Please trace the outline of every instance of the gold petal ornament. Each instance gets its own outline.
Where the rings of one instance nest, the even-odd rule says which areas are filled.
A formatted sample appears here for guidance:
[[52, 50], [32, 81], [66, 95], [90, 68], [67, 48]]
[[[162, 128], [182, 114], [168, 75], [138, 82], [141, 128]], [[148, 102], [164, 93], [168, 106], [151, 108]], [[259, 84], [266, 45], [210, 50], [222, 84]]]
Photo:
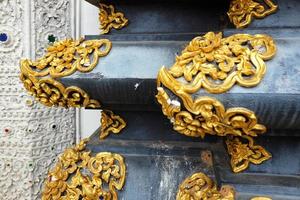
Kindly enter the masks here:
[[253, 112], [244, 108], [231, 108], [226, 110], [221, 102], [211, 97], [205, 96], [201, 96], [195, 102], [191, 102], [190, 109], [182, 109], [181, 103], [175, 100], [171, 100], [163, 87], [158, 87], [158, 93], [156, 97], [159, 103], [161, 104], [163, 113], [168, 117], [173, 125], [173, 128], [180, 133], [192, 137], [199, 137], [204, 138], [206, 134], [221, 136], [231, 135], [240, 136], [246, 135], [254, 137], [264, 133], [266, 130], [265, 126], [257, 123], [257, 118]]
[[[254, 35], [244, 34], [236, 34], [222, 39], [222, 33], [216, 34], [212, 32], [208, 32], [206, 35], [194, 38], [181, 53], [181, 55], [177, 56], [174, 64], [170, 69], [162, 68], [159, 73], [159, 81], [166, 83], [170, 83], [166, 86], [181, 89], [177, 91], [184, 94], [191, 94], [196, 92], [202, 88], [206, 90], [210, 93], [224, 93], [237, 84], [243, 87], [253, 87], [259, 84], [266, 71], [266, 65], [264, 61], [271, 59], [276, 54], [276, 46], [273, 39], [270, 36], [261, 34]], [[176, 78], [180, 78], [184, 81], [179, 82]]]
[[126, 123], [120, 116], [116, 115], [111, 111], [107, 110], [103, 110], [101, 113], [101, 123], [100, 136], [100, 140], [103, 139], [105, 139], [111, 132], [115, 134], [117, 134], [121, 132], [121, 130], [125, 128], [126, 124]]
[[117, 29], [121, 29], [126, 26], [128, 25], [128, 21], [129, 21], [124, 15], [122, 12], [115, 12], [115, 9], [113, 5], [107, 5], [103, 3], [100, 3], [99, 14], [99, 18], [100, 24], [101, 34], [105, 34], [109, 33], [112, 28]]
[[[176, 57], [174, 65], [168, 69], [163, 66], [159, 72], [157, 79], [157, 88], [158, 92], [156, 98], [161, 105], [163, 114], [167, 116], [173, 125], [173, 129], [182, 134], [192, 137], [199, 137], [204, 138], [206, 134], [221, 136], [236, 136], [249, 138], [257, 136], [266, 132], [266, 127], [258, 122], [257, 118], [254, 112], [248, 109], [241, 107], [225, 108], [223, 104], [215, 98], [205, 95], [201, 96], [198, 92], [203, 89], [210, 93], [217, 94], [227, 92], [236, 84], [242, 87], [253, 87], [259, 84], [263, 77], [266, 71], [266, 66], [265, 61], [270, 59], [276, 54], [276, 46], [273, 39], [269, 36], [260, 34], [255, 35], [243, 34], [237, 34], [224, 38], [221, 33], [216, 34], [209, 31], [206, 35], [194, 38], [181, 53]], [[261, 162], [249, 162], [257, 164], [270, 158], [269, 152]], [[235, 172], [239, 172], [247, 168], [242, 168], [242, 170], [234, 170]], [[247, 156], [246, 160], [251, 158]], [[235, 169], [235, 165], [231, 167]]]
[[41, 58], [34, 61], [27, 59], [20, 61], [20, 67], [21, 73], [20, 78], [24, 85], [27, 91], [43, 104], [47, 106], [78, 107], [100, 108], [100, 103], [96, 100], [90, 99], [89, 95], [84, 91], [78, 87], [72, 86], [67, 87], [57, 80], [57, 78], [68, 76], [76, 72], [86, 73], [92, 71], [96, 66], [100, 58], [106, 56], [110, 52], [112, 45], [110, 41], [106, 39], [84, 41], [82, 38], [78, 40], [68, 39], [57, 42], [47, 48], [46, 54]]
[[227, 14], [228, 14], [230, 20], [236, 27], [237, 28], [243, 28], [249, 25], [251, 22], [253, 18], [263, 18], [277, 11], [278, 7], [272, 0], [232, 0], [230, 4], [229, 10]]
[[217, 188], [215, 184], [211, 178], [202, 173], [196, 173], [191, 176], [185, 179], [180, 185], [177, 193], [176, 200], [234, 200], [235, 198], [235, 192], [233, 187], [227, 186], [223, 186], [220, 191]]
[[90, 151], [85, 150], [87, 140], [82, 140], [76, 147], [66, 149], [62, 155], [60, 156], [58, 161], [54, 168], [49, 172], [48, 177], [44, 185], [44, 189], [42, 195], [42, 200], [68, 199], [73, 200], [93, 200], [97, 199], [108, 200], [118, 200], [118, 195], [117, 191], [122, 189], [124, 185], [126, 176], [126, 166], [123, 157], [118, 154], [107, 152], [102, 152], [98, 153], [94, 156], [92, 156]]
[[252, 137], [246, 136], [239, 137], [229, 136], [226, 140], [227, 149], [229, 154], [231, 157], [231, 162], [232, 170], [236, 173], [240, 172], [248, 168], [249, 164], [252, 163], [257, 165], [271, 158], [272, 157], [270, 153], [261, 146], [257, 145], [254, 144], [254, 141]]

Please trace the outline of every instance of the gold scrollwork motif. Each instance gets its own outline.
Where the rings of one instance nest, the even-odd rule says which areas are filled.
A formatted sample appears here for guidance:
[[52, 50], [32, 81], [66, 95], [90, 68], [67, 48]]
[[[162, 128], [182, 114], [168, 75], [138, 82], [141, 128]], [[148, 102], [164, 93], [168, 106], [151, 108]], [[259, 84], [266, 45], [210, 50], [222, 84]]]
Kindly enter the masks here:
[[128, 25], [128, 20], [124, 15], [123, 13], [119, 12], [115, 12], [115, 9], [113, 5], [105, 5], [107, 4], [100, 3], [99, 19], [100, 23], [101, 34], [105, 34], [109, 33], [112, 28], [117, 29], [121, 29], [126, 26]]
[[230, 20], [236, 27], [237, 28], [243, 28], [247, 26], [251, 23], [253, 17], [254, 18], [263, 18], [271, 14], [276, 12], [278, 8], [278, 6], [270, 0], [232, 0], [230, 4], [229, 10], [227, 14], [228, 14]]
[[[231, 108], [226, 110], [222, 103], [211, 97], [205, 96], [199, 97], [196, 101], [191, 103], [188, 108], [192, 108], [187, 111], [182, 109], [180, 101], [171, 100], [166, 92], [162, 87], [158, 87], [158, 93], [156, 97], [158, 101], [162, 106], [162, 111], [170, 120], [173, 125], [174, 130], [175, 130], [182, 134], [193, 137], [200, 137], [204, 138], [205, 134], [208, 134], [222, 136], [231, 135], [240, 136], [245, 135], [254, 137], [265, 132], [267, 128], [263, 125], [257, 123], [257, 118], [253, 112], [244, 108]], [[186, 101], [182, 98], [183, 102]]]
[[[222, 39], [222, 33], [216, 34], [212, 32], [208, 32], [206, 35], [194, 38], [176, 59], [175, 63], [168, 71], [163, 67], [159, 73], [159, 81], [166, 83], [170, 83], [166, 86], [169, 88], [176, 88], [177, 93], [188, 94], [194, 93], [202, 88], [206, 89], [209, 93], [222, 93], [227, 91], [236, 84], [245, 87], [252, 87], [258, 85], [265, 74], [266, 68], [265, 60], [271, 59], [276, 54], [276, 47], [273, 39], [269, 36], [261, 34], [254, 35], [244, 34], [236, 34]], [[174, 78], [181, 78], [184, 80], [180, 82]]]
[[73, 86], [66, 87], [56, 79], [70, 75], [77, 71], [85, 73], [92, 71], [96, 66], [100, 57], [106, 56], [111, 49], [112, 44], [108, 39], [83, 41], [83, 39], [77, 40], [68, 39], [55, 43], [48, 47], [45, 56], [34, 61], [26, 59], [21, 61], [20, 66], [21, 73], [20, 78], [28, 92], [44, 105], [49, 106], [76, 107], [100, 108], [100, 103], [96, 100], [90, 99], [89, 95], [79, 87]]
[[253, 138], [243, 135], [245, 136], [238, 137], [230, 136], [226, 139], [226, 143], [228, 152], [231, 157], [231, 162], [232, 170], [236, 173], [240, 172], [248, 168], [248, 167], [250, 163], [257, 164], [255, 165], [260, 164], [264, 161], [268, 160], [272, 157], [270, 153], [261, 146], [257, 145], [254, 145], [254, 143]]
[[216, 186], [212, 179], [202, 173], [195, 173], [190, 177], [186, 178], [181, 184], [179, 187], [177, 195], [176, 200], [234, 200], [235, 198], [235, 192], [233, 187], [227, 186], [223, 186], [220, 191], [218, 191]]
[[38, 79], [32, 76], [27, 76], [22, 73], [20, 78], [23, 83], [25, 88], [31, 95], [35, 97], [37, 101], [38, 101], [46, 106], [59, 106], [67, 108], [68, 107], [76, 107], [95, 108], [99, 108], [100, 104], [97, 100], [91, 99], [87, 93], [78, 87], [74, 86], [66, 87], [62, 84], [54, 79], [50, 78], [44, 78]]
[[91, 40], [83, 41], [83, 37], [79, 40], [68, 39], [61, 41], [57, 42], [47, 48], [46, 54], [41, 58], [37, 59], [36, 61], [24, 60], [21, 63], [21, 72], [27, 75], [31, 74], [29, 75], [36, 77], [44, 77], [49, 75], [52, 78], [58, 78], [67, 76], [72, 74], [77, 71], [85, 73], [93, 70], [96, 66], [100, 57], [107, 56], [111, 49], [112, 44], [109, 40], [105, 39], [95, 40]]
[[101, 124], [100, 135], [100, 139], [105, 139], [111, 132], [115, 134], [121, 133], [119, 132], [126, 127], [126, 123], [120, 116], [116, 115], [111, 111], [107, 110], [103, 110], [101, 114]]
[[85, 151], [87, 140], [83, 140], [76, 146], [72, 148], [66, 149], [64, 153], [60, 157], [58, 162], [52, 171], [49, 172], [48, 177], [45, 183], [42, 195], [42, 200], [68, 199], [77, 200], [81, 199], [86, 200], [93, 200], [97, 199], [110, 200], [117, 200], [118, 198], [117, 190], [121, 190], [124, 186], [126, 175], [126, 168], [123, 157], [121, 155], [108, 152], [101, 152], [92, 157], [90, 151]]
[[[194, 38], [176, 59], [175, 64], [169, 69], [163, 67], [159, 72], [157, 80], [158, 93], [156, 97], [158, 101], [162, 106], [163, 113], [168, 117], [173, 125], [174, 130], [187, 136], [204, 138], [206, 134], [221, 136], [228, 136], [255, 137], [266, 132], [266, 127], [258, 122], [257, 118], [254, 112], [245, 108], [237, 107], [226, 109], [221, 102], [209, 96], [200, 96], [198, 92], [201, 88], [206, 90], [210, 93], [222, 93], [227, 91], [236, 84], [245, 87], [252, 87], [259, 84], [265, 73], [266, 67], [264, 61], [272, 58], [276, 51], [276, 47], [272, 38], [266, 35], [260, 35], [238, 34], [223, 38], [221, 33], [217, 34], [210, 32], [205, 35]], [[172, 94], [172, 99], [168, 96]]]

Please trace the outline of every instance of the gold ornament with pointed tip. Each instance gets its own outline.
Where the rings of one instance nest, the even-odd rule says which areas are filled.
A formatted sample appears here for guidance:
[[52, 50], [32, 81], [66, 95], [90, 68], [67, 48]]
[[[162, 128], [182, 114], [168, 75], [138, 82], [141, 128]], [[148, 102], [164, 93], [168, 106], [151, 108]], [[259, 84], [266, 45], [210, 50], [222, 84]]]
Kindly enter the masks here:
[[100, 3], [99, 14], [99, 18], [100, 24], [101, 34], [105, 34], [109, 33], [112, 28], [117, 29], [121, 29], [126, 26], [128, 25], [128, 21], [129, 21], [124, 15], [122, 12], [115, 12], [115, 9], [113, 5], [107, 5], [103, 3]]
[[259, 145], [255, 145], [254, 142], [253, 138], [244, 135], [244, 136], [239, 137], [229, 136], [227, 137], [226, 142], [228, 152], [231, 157], [231, 164], [233, 172], [237, 173], [242, 171], [248, 168], [249, 164], [252, 163], [257, 165], [271, 158], [272, 157], [270, 153], [261, 146]]
[[103, 110], [101, 113], [101, 121], [100, 136], [100, 140], [103, 139], [105, 139], [111, 132], [115, 134], [121, 133], [119, 132], [126, 127], [126, 123], [120, 116], [116, 115], [111, 111], [107, 110]]
[[237, 27], [235, 28], [244, 28], [250, 24], [253, 18], [263, 18], [271, 14], [276, 12], [278, 8], [278, 6], [270, 0], [232, 0], [230, 4], [230, 7], [228, 13], [227, 13], [231, 22]]

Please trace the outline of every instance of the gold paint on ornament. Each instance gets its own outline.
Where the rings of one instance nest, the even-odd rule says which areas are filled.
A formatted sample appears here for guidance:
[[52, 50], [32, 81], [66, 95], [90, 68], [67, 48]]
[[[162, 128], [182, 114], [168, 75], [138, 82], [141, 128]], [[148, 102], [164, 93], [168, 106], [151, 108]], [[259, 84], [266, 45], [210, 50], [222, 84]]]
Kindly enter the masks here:
[[66, 149], [60, 157], [58, 162], [55, 166], [54, 169], [49, 172], [48, 177], [45, 183], [42, 195], [42, 200], [66, 199], [79, 200], [77, 199], [90, 200], [100, 199], [107, 200], [118, 200], [118, 195], [117, 191], [122, 189], [124, 185], [126, 176], [126, 166], [123, 157], [118, 154], [107, 152], [98, 153], [94, 156], [92, 156], [90, 151], [85, 150], [87, 140], [82, 140], [76, 147]]
[[66, 87], [55, 78], [59, 78], [68, 76], [76, 72], [76, 71], [84, 73], [92, 71], [96, 66], [100, 57], [104, 57], [110, 52], [112, 45], [110, 41], [106, 39], [82, 41], [84, 39], [77, 40], [67, 39], [55, 43], [47, 48], [45, 56], [34, 61], [27, 59], [21, 61], [20, 65], [21, 73], [20, 78], [24, 85], [27, 91], [43, 104], [47, 106], [78, 107], [99, 108], [101, 104], [96, 100], [90, 99], [89, 95], [79, 87], [73, 86]]
[[100, 3], [99, 14], [99, 18], [100, 24], [101, 34], [105, 34], [109, 33], [112, 28], [117, 29], [121, 29], [126, 26], [128, 25], [128, 21], [129, 21], [124, 15], [122, 12], [115, 12], [115, 9], [113, 5], [107, 5], [103, 3]]
[[[163, 114], [167, 116], [173, 125], [173, 129], [182, 134], [192, 137], [199, 137], [204, 138], [206, 134], [221, 136], [226, 136], [255, 137], [266, 132], [266, 127], [258, 122], [257, 118], [254, 112], [248, 109], [241, 107], [237, 107], [226, 109], [222, 103], [216, 99], [209, 96], [198, 96], [200, 89], [204, 89], [211, 93], [223, 93], [228, 91], [236, 84], [245, 87], [253, 87], [259, 84], [265, 73], [266, 69], [266, 65], [264, 61], [272, 58], [276, 52], [276, 47], [272, 38], [266, 35], [260, 35], [238, 34], [223, 38], [221, 33], [217, 34], [210, 32], [205, 35], [194, 38], [182, 52], [182, 54], [176, 57], [175, 64], [169, 69], [163, 67], [159, 72], [157, 80], [157, 87], [158, 91], [156, 98], [161, 105]], [[239, 173], [241, 170], [233, 170]], [[231, 167], [235, 169], [235, 165]], [[265, 160], [264, 158], [260, 163]]]
[[231, 136], [227, 137], [226, 142], [228, 152], [231, 157], [231, 165], [233, 172], [237, 173], [247, 169], [250, 163], [258, 165], [272, 157], [270, 153], [261, 146], [259, 145], [255, 145], [252, 137], [247, 136], [243, 135], [245, 136], [237, 137]]
[[234, 200], [235, 198], [235, 191], [233, 187], [229, 186], [223, 186], [220, 191], [218, 190], [216, 185], [211, 178], [202, 173], [196, 173], [191, 176], [185, 179], [180, 185], [177, 193], [176, 200]]
[[107, 110], [103, 110], [101, 113], [101, 121], [100, 136], [100, 140], [103, 139], [105, 139], [111, 132], [115, 134], [121, 133], [119, 132], [126, 127], [126, 123], [119, 115], [115, 115], [112, 111]]
[[[171, 100], [163, 87], [158, 87], [158, 93], [156, 97], [159, 103], [161, 104], [163, 113], [168, 117], [173, 125], [173, 129], [182, 134], [192, 137], [199, 137], [204, 138], [206, 134], [221, 136], [233, 135], [237, 136], [241, 136], [245, 135], [254, 137], [264, 133], [266, 130], [265, 126], [257, 123], [257, 118], [253, 112], [244, 108], [231, 108], [226, 110], [223, 104], [219, 101], [211, 97], [205, 96], [200, 97], [189, 105], [191, 109], [183, 109], [180, 102], [175, 100]], [[182, 99], [183, 103], [186, 100]]]
[[277, 11], [278, 7], [272, 0], [232, 0], [230, 4], [229, 10], [227, 14], [228, 14], [230, 20], [236, 27], [237, 28], [243, 28], [249, 25], [251, 22], [253, 18], [264, 18], [269, 15], [274, 13]]
[[[273, 39], [269, 36], [261, 34], [254, 35], [244, 34], [236, 34], [222, 39], [222, 33], [216, 34], [212, 32], [209, 32], [203, 36], [200, 36], [193, 39], [176, 59], [174, 65], [168, 70], [164, 67], [159, 71], [158, 82], [162, 82], [165, 86], [185, 96], [195, 93], [202, 88], [206, 90], [210, 93], [223, 93], [227, 91], [237, 84], [243, 87], [253, 87], [259, 84], [266, 71], [266, 65], [264, 61], [271, 59], [276, 54], [276, 46]], [[178, 80], [180, 77], [181, 81]]]

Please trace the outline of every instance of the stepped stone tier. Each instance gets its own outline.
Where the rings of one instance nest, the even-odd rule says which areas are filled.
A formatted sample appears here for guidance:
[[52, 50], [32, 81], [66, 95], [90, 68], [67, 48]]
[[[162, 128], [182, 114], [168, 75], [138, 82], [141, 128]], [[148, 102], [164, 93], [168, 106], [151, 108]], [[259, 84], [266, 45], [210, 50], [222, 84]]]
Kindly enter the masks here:
[[[296, 0], [259, 1], [249, 0], [217, 1], [175, 0], [132, 0], [114, 1], [86, 0], [94, 5], [100, 7], [100, 32], [107, 34], [85, 36], [85, 41], [76, 42], [72, 67], [63, 70], [59, 67], [42, 74], [31, 76], [27, 69], [43, 65], [23, 61], [22, 79], [27, 88], [45, 105], [82, 106], [94, 109], [103, 109], [101, 125], [86, 143], [86, 147], [96, 159], [98, 152], [112, 152], [122, 155], [126, 164], [126, 178], [123, 187], [109, 185], [109, 193], [96, 193], [102, 198], [116, 197], [116, 188], [119, 199], [139, 200], [144, 199], [182, 200], [195, 199], [299, 199], [300, 193], [300, 63], [300, 3]], [[64, 94], [60, 102], [56, 95], [46, 98], [47, 88], [44, 83], [57, 87]], [[36, 81], [35, 77], [45, 76], [56, 81]], [[84, 59], [78, 60], [78, 54]], [[37, 89], [31, 90], [33, 84]]]

